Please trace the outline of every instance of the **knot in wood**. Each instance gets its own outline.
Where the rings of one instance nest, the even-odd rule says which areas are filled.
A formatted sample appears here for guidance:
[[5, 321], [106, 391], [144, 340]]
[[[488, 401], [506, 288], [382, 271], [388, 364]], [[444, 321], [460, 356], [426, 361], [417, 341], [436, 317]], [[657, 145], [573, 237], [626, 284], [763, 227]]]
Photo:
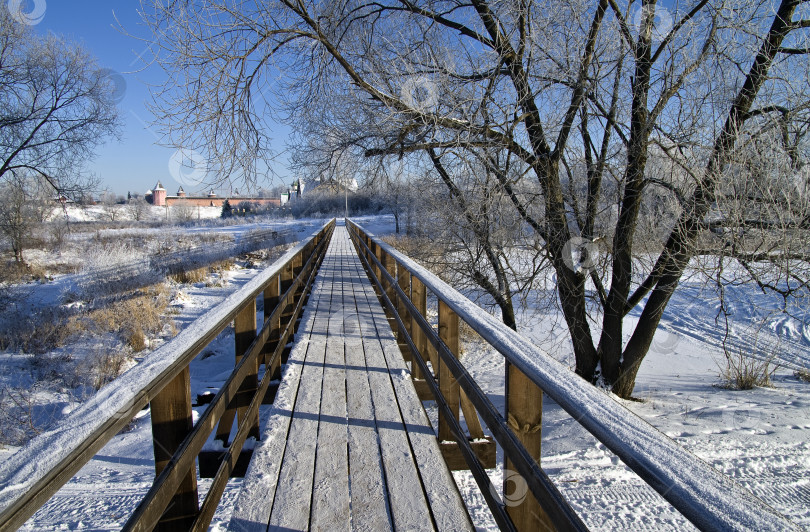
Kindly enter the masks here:
[[528, 424], [525, 424], [521, 427], [517, 420], [512, 414], [508, 414], [508, 420], [507, 424], [514, 432], [520, 435], [525, 434], [534, 434], [540, 431], [542, 425], [540, 424], [532, 426]]

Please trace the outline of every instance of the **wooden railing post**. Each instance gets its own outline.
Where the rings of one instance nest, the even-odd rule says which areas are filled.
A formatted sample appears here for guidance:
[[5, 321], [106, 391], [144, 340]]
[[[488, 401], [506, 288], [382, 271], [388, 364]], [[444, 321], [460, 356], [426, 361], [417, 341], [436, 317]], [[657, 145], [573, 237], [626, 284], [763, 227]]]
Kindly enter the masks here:
[[[405, 361], [411, 363], [411, 372], [412, 378], [421, 378], [421, 373], [412, 359], [412, 354], [406, 342], [406, 336], [410, 335], [411, 329], [411, 318], [405, 306], [405, 301], [401, 299], [392, 285], [390, 292], [397, 313], [401, 319], [404, 325], [404, 329], [396, 327], [398, 342]], [[392, 268], [396, 269], [395, 279], [399, 288], [404, 292], [406, 297], [410, 300], [410, 272], [392, 257], [390, 263]]]
[[[453, 355], [459, 357], [459, 319], [457, 314], [441, 300], [439, 300], [438, 315], [438, 333], [440, 338], [447, 346]], [[459, 420], [459, 406], [460, 398], [458, 382], [443, 361], [439, 359], [439, 365], [437, 375], [439, 382], [439, 388], [456, 420]], [[451, 441], [455, 439], [444, 415], [439, 411], [439, 431], [438, 438], [440, 442]]]
[[[257, 333], [256, 310], [256, 301], [254, 297], [239, 311], [234, 320], [236, 364], [239, 363], [256, 337]], [[258, 358], [252, 365], [237, 394], [237, 420], [240, 425], [246, 422], [251, 425], [249, 435], [259, 440], [259, 420], [257, 411], [253, 419], [247, 420], [245, 416], [249, 405], [258, 387]]]
[[[425, 363], [431, 362], [434, 373], [437, 367], [435, 348], [429, 343], [426, 335], [413, 317], [411, 317], [410, 324], [411, 337], [414, 345], [421, 356]], [[411, 283], [411, 291], [410, 295], [411, 301], [420, 315], [427, 319], [427, 292], [424, 284], [415, 275], [410, 275]], [[425, 376], [416, 364], [412, 361], [412, 379], [418, 395], [421, 400], [429, 400], [433, 399], [433, 395], [425, 380]]]
[[[174, 453], [193, 428], [192, 407], [190, 387], [190, 373], [188, 365], [151, 400], [150, 405], [156, 476], [160, 474], [171, 459]], [[199, 511], [198, 502], [196, 467], [192, 467], [187, 473], [155, 530], [162, 531], [185, 530], [190, 528]]]
[[[417, 277], [412, 275], [411, 278], [411, 301], [421, 315], [427, 319], [427, 294], [425, 286]], [[412, 320], [411, 335], [415, 346], [426, 362], [430, 361], [433, 365], [435, 370], [434, 358], [429, 355], [427, 337], [421, 327], [416, 324], [415, 320]]]
[[292, 285], [293, 279], [293, 267], [292, 260], [282, 268], [280, 275], [280, 291], [283, 295]]
[[360, 238], [363, 243], [369, 248], [367, 249], [361, 246], [362, 251], [366, 260], [365, 261], [364, 266], [368, 272], [369, 266], [367, 266], [371, 263], [370, 254], [370, 241], [368, 235], [364, 233], [360, 233]]
[[[509, 426], [527, 450], [539, 464], [541, 455], [542, 390], [514, 366], [506, 362], [506, 403], [507, 419]], [[538, 530], [555, 530], [555, 527], [532, 494], [526, 488], [525, 481], [517, 472], [508, 457], [505, 461], [504, 476], [504, 498], [509, 516], [519, 531]]]
[[[243, 423], [246, 410], [258, 385], [258, 361], [245, 378], [231, 405], [235, 408], [228, 408], [222, 416], [217, 428], [216, 439], [227, 445], [229, 440], [235, 416], [239, 424]], [[236, 314], [234, 321], [235, 341], [235, 363], [239, 362], [256, 336], [256, 306], [254, 298]], [[249, 435], [259, 440], [258, 415], [251, 422], [251, 431]]]
[[[430, 360], [434, 374], [438, 375], [438, 353], [420, 327], [414, 327], [415, 343], [426, 362]], [[421, 315], [427, 319], [427, 291], [425, 285], [416, 277], [412, 275], [412, 301], [419, 311]]]
[[[376, 242], [372, 241], [371, 244], [371, 249], [378, 261], [382, 262], [382, 249]], [[380, 282], [381, 285], [384, 283], [380, 268], [375, 261], [371, 260], [372, 269]], [[378, 297], [381, 293], [380, 290], [382, 290], [380, 286], [374, 285], [374, 289], [378, 292]]]
[[[293, 263], [291, 260], [282, 270], [280, 274], [280, 293], [285, 294], [292, 285], [294, 277], [293, 274]], [[279, 303], [284, 306], [284, 308], [280, 317], [280, 325], [282, 330], [290, 320], [294, 309], [294, 302], [288, 299]], [[287, 351], [285, 350], [282, 355], [281, 360], [282, 364], [287, 362]], [[288, 342], [292, 343], [294, 340], [294, 333], [289, 338]]]
[[309, 243], [302, 248], [300, 252], [295, 255], [292, 260], [293, 272], [293, 279], [300, 274], [303, 268], [303, 264], [304, 262], [303, 258], [307, 253], [309, 249]]
[[[299, 253], [294, 256], [292, 260], [293, 272], [293, 281], [303, 271], [303, 267], [306, 259], [308, 248], [304, 247]], [[290, 314], [294, 308], [299, 298], [303, 297], [304, 293], [304, 285], [302, 282], [295, 292], [295, 295], [290, 305]], [[295, 323], [293, 330], [297, 334], [300, 320], [299, 316], [299, 322]]]
[[[273, 312], [280, 303], [280, 276], [277, 275], [272, 278], [265, 288], [263, 294], [264, 316], [264, 321], [267, 322]], [[271, 325], [269, 336], [263, 350], [263, 361], [266, 366], [268, 358], [275, 350], [279, 342], [281, 330], [280, 322], [280, 318], [278, 316]], [[274, 379], [280, 378], [280, 364], [278, 358], [273, 367], [269, 368], [266, 367], [266, 371], [271, 371], [274, 373], [272, 377]]]

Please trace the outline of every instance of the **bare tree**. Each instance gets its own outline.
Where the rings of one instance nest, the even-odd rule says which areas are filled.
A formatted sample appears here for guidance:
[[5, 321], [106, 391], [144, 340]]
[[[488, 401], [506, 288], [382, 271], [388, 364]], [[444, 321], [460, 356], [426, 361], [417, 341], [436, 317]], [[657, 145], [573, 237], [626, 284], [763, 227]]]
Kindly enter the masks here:
[[9, 180], [14, 172], [40, 176], [61, 194], [77, 197], [93, 183], [81, 174], [82, 163], [92, 155], [95, 147], [118, 130], [117, 110], [112, 94], [115, 88], [106, 71], [98, 68], [94, 60], [82, 48], [54, 35], [39, 37], [27, 26], [16, 21], [3, 5], [0, 9], [0, 181]]
[[[268, 102], [258, 94], [269, 89], [287, 118], [305, 139], [335, 131], [329, 145], [368, 156], [421, 157], [428, 149], [481, 163], [498, 183], [510, 209], [534, 232], [556, 274], [558, 302], [568, 328], [579, 375], [593, 383], [601, 380], [622, 397], [631, 397], [637, 372], [669, 300], [690, 261], [705, 251], [715, 257], [728, 256], [716, 244], [705, 250], [698, 245], [718, 222], [726, 229], [747, 232], [752, 228], [724, 212], [724, 193], [746, 144], [769, 130], [786, 132], [784, 146], [767, 147], [765, 176], [771, 174], [783, 151], [789, 160], [802, 160], [806, 143], [801, 133], [810, 95], [805, 79], [808, 65], [804, 42], [810, 23], [797, 11], [802, 1], [697, 0], [669, 9], [647, 0], [620, 5], [613, 0], [526, 2], [442, 2], [307, 3], [283, 0], [233, 8], [228, 2], [212, 2], [205, 11], [194, 10], [183, 2], [152, 3], [143, 11], [163, 49], [159, 59], [176, 80], [190, 80], [160, 94], [166, 122], [184, 134], [230, 150], [231, 161], [255, 152]], [[770, 228], [775, 245], [763, 256], [749, 243], [737, 249], [734, 259], [764, 265], [778, 263], [785, 282], [785, 229]], [[625, 330], [628, 313], [639, 306], [642, 316], [629, 332]], [[805, 277], [789, 285], [791, 294], [806, 288]], [[735, 198], [756, 210], [757, 201], [739, 194]], [[807, 221], [789, 223], [791, 232], [804, 231]], [[666, 217], [651, 215], [663, 206], [672, 206]], [[229, 142], [212, 142], [225, 130]], [[463, 203], [453, 202], [454, 212], [463, 213]], [[450, 184], [458, 187], [456, 174], [450, 174]], [[661, 241], [641, 236], [660, 233]], [[601, 251], [608, 260], [592, 260]]]
[[37, 206], [37, 198], [31, 195], [32, 187], [30, 182], [17, 174], [13, 174], [0, 184], [0, 231], [10, 242], [15, 261], [19, 264], [24, 264], [24, 250], [34, 228], [40, 224]]
[[118, 198], [112, 191], [104, 190], [99, 197], [99, 202], [103, 212], [106, 217], [110, 222], [114, 222], [118, 219], [122, 212], [121, 208], [118, 204]]
[[178, 202], [170, 207], [171, 216], [173, 217], [175, 221], [182, 223], [186, 223], [191, 221], [195, 218], [197, 211], [194, 206], [182, 202]]
[[147, 219], [151, 206], [141, 197], [129, 199], [127, 204], [127, 208], [133, 220], [138, 221], [142, 221]]

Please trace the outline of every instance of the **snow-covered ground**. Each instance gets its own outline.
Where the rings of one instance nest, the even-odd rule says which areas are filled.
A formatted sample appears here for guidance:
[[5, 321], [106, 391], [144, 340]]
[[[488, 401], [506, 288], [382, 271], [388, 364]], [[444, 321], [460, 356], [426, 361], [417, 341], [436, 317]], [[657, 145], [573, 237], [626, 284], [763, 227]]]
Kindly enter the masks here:
[[[130, 205], [118, 205], [106, 206], [101, 204], [86, 206], [72, 204], [66, 206], [64, 213], [69, 221], [75, 222], [96, 221], [103, 221], [110, 220], [111, 213], [116, 220], [132, 220], [134, 207]], [[139, 214], [142, 221], [171, 221], [177, 218], [176, 212], [170, 207], [157, 207], [146, 203]], [[219, 218], [222, 212], [222, 207], [201, 206], [195, 207], [188, 213], [183, 213], [184, 216], [189, 217], [193, 220], [209, 220]]]
[[[719, 328], [715, 322], [716, 306], [707, 290], [697, 281], [682, 284], [668, 308], [650, 353], [640, 368], [635, 395], [644, 402], [619, 401], [625, 406], [714, 467], [743, 484], [757, 496], [802, 526], [810, 529], [810, 384], [793, 377], [794, 368], [810, 366], [810, 324], [805, 320], [771, 311], [777, 305], [752, 289], [741, 287], [733, 294], [736, 306], [735, 325], [741, 335], [763, 320], [760, 345], [778, 346], [776, 362], [785, 366], [774, 373], [773, 387], [736, 392], [718, 386], [720, 367], [724, 365]], [[682, 516], [551, 400], [544, 403], [542, 465], [586, 523], [594, 530], [684, 530], [692, 527]], [[149, 415], [145, 410], [120, 434], [115, 437], [53, 498], [26, 525], [25, 530], [119, 530], [154, 478]], [[182, 290], [171, 303], [180, 329], [257, 274], [258, 269], [239, 269], [229, 272], [224, 286], [192, 285]], [[226, 330], [191, 366], [193, 396], [222, 384], [233, 366], [233, 335]], [[471, 339], [465, 347], [464, 363], [497, 406], [503, 407], [503, 358], [486, 345]], [[559, 316], [534, 309], [521, 314], [520, 330], [563, 362], [573, 366]], [[455, 475], [477, 525], [484, 530], [497, 530], [470, 474], [458, 471]], [[228, 506], [235, 496], [241, 481], [231, 480], [211, 529], [220, 530], [228, 520]], [[392, 219], [360, 219], [364, 227], [377, 234], [392, 232]], [[51, 415], [62, 416], [72, 405], [51, 405]], [[203, 498], [209, 481], [200, 479], [200, 493]], [[15, 450], [0, 450], [0, 460]], [[500, 468], [490, 474], [497, 479], [503, 474]]]
[[[774, 373], [772, 386], [740, 391], [723, 388], [720, 373], [727, 366], [723, 349], [724, 321], [718, 321], [719, 300], [701, 275], [684, 278], [667, 308], [651, 348], [640, 369], [634, 395], [640, 402], [611, 397], [716, 469], [743, 485], [760, 499], [801, 526], [810, 529], [810, 384], [793, 375], [795, 370], [810, 368], [810, 309], [798, 304], [780, 312], [781, 298], [766, 295], [753, 286], [728, 287], [725, 297], [732, 310], [728, 345], [770, 362]], [[695, 527], [553, 401], [544, 399], [542, 466], [569, 502], [592, 530], [691, 530]], [[524, 310], [519, 318], [520, 331], [573, 370], [574, 360], [562, 317], [557, 311]], [[467, 345], [464, 363], [497, 407], [503, 408], [503, 358], [487, 344], [474, 340]], [[456, 472], [481, 529], [497, 530], [470, 474]], [[639, 315], [637, 310], [626, 321], [625, 334], [629, 336]]]
[[[718, 387], [718, 365], [723, 354], [703, 341], [682, 337], [650, 352], [640, 370], [635, 395], [645, 402], [616, 400], [717, 469], [742, 484], [761, 499], [805, 528], [810, 528], [810, 384], [800, 381], [788, 370], [777, 371], [771, 388], [736, 391]], [[546, 398], [544, 403], [542, 465], [565, 497], [593, 530], [692, 530], [692, 525], [554, 402]], [[486, 345], [470, 345], [464, 361], [477, 381], [488, 391], [496, 406], [503, 407], [503, 358]], [[456, 472], [456, 480], [465, 487], [478, 524], [485, 530], [497, 530], [470, 474]]]

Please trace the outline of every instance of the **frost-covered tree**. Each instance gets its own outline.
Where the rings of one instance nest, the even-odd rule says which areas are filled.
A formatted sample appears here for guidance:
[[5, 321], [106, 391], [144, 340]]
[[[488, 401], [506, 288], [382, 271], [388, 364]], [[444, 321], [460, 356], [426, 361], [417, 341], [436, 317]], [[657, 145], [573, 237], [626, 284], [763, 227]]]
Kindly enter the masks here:
[[[558, 304], [568, 329], [578, 374], [592, 382], [602, 381], [623, 397], [631, 397], [638, 371], [673, 292], [691, 260], [704, 255], [738, 261], [749, 276], [792, 296], [807, 290], [807, 253], [786, 243], [808, 241], [801, 197], [793, 202], [797, 209], [781, 227], [770, 222], [779, 194], [749, 194], [730, 186], [743, 175], [757, 179], [762, 193], [770, 176], [795, 177], [806, 157], [805, 127], [810, 101], [806, 44], [810, 15], [803, 0], [693, 0], [671, 6], [651, 0], [553, 0], [541, 2], [436, 1], [318, 2], [207, 3], [204, 10], [183, 1], [144, 2], [144, 15], [162, 49], [158, 59], [171, 75], [157, 103], [168, 131], [234, 166], [260, 152], [265, 138], [261, 119], [275, 110], [306, 140], [330, 132], [332, 144], [364, 156], [424, 157], [427, 149], [475, 162], [482, 155], [509, 207], [537, 237], [556, 276]], [[750, 238], [735, 246], [709, 240], [718, 231], [764, 237], [774, 245], [758, 246]], [[764, 153], [749, 148], [769, 132], [781, 132], [774, 144], [758, 143]], [[463, 214], [460, 202], [447, 202], [447, 208]], [[641, 315], [629, 325], [627, 318], [635, 308]], [[766, 166], [753, 173], [755, 159]]]
[[4, 181], [0, 182], [0, 233], [9, 241], [16, 263], [24, 264], [24, 252], [34, 231], [47, 221], [54, 209], [56, 202], [49, 194], [49, 186], [43, 183], [37, 177], [28, 177], [15, 173], [9, 173]]
[[49, 183], [56, 192], [77, 198], [93, 184], [82, 174], [82, 165], [92, 155], [95, 148], [118, 130], [118, 114], [113, 95], [115, 87], [106, 70], [100, 69], [93, 58], [81, 47], [55, 35], [37, 36], [29, 26], [16, 21], [5, 4], [0, 9], [0, 182], [8, 181], [13, 174], [36, 175]]

